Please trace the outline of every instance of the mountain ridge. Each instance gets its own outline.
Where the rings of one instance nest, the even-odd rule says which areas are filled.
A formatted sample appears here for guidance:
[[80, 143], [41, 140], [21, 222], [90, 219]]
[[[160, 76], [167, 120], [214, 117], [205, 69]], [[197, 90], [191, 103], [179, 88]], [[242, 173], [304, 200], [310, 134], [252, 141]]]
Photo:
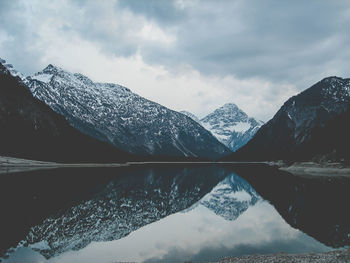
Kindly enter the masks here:
[[93, 82], [87, 77], [79, 73], [71, 73], [50, 64], [44, 70], [26, 78], [27, 84], [35, 97], [45, 102], [55, 111], [64, 116], [70, 124], [84, 133], [102, 141], [108, 142], [117, 148], [134, 154], [149, 155], [162, 155], [213, 158], [217, 158], [229, 154], [229, 150], [205, 129], [193, 120], [183, 116], [183, 114], [171, 110], [159, 104], [146, 99], [117, 84]]
[[0, 67], [0, 133], [1, 131], [0, 141], [1, 147], [0, 154], [8, 156], [30, 159], [63, 162], [124, 162], [128, 160], [133, 160], [133, 156], [125, 152], [118, 150], [107, 144], [101, 142], [81, 133], [69, 125], [66, 120], [41, 101], [33, 97], [30, 91], [19, 75], [8, 69], [8, 65], [3, 65], [4, 60], [1, 60]]

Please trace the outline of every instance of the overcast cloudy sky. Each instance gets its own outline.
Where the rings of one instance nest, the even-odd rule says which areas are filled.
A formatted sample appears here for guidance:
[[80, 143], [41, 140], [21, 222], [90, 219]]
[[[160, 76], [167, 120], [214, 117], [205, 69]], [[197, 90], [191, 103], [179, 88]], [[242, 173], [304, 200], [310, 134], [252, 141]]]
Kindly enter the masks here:
[[176, 110], [189, 110], [201, 117], [227, 102], [234, 102], [249, 114], [265, 121], [272, 117], [285, 100], [325, 77], [332, 75], [350, 78], [350, 1], [324, 0], [214, 0], [106, 0], [102, 1], [88, 0], [0, 0], [0, 56], [15, 66], [18, 70], [27, 75], [40, 71], [50, 62], [67, 70], [84, 74], [96, 81], [120, 83], [138, 94]]

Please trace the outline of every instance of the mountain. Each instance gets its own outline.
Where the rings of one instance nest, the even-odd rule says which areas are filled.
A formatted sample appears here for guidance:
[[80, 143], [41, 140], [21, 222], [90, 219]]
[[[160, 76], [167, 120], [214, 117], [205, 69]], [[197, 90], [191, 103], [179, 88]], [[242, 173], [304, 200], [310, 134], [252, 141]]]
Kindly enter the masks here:
[[69, 124], [62, 116], [56, 113], [49, 107], [39, 100], [33, 97], [27, 86], [23, 82], [16, 71], [1, 59], [0, 69], [0, 155], [42, 160], [72, 162], [99, 161], [108, 161], [123, 162], [131, 158], [130, 154], [117, 150], [113, 147], [83, 134], [72, 127]]
[[233, 103], [228, 103], [217, 109], [205, 117], [199, 120], [195, 115], [186, 111], [180, 112], [196, 121], [209, 131], [221, 142], [233, 151], [235, 151], [247, 143], [255, 134], [261, 126], [263, 122], [250, 117]]
[[6, 60], [0, 58], [0, 62], [2, 65], [4, 67], [9, 71], [11, 75], [15, 77], [19, 77], [22, 81], [25, 80], [25, 76], [19, 72], [14, 68], [12, 64], [6, 63]]
[[85, 76], [77, 73], [71, 73], [49, 64], [43, 71], [37, 73], [26, 80], [29, 87], [34, 96], [49, 105], [52, 109], [66, 118], [72, 126], [93, 137], [111, 144], [118, 148], [135, 154], [148, 155], [157, 155], [180, 156], [215, 158], [229, 154], [229, 150], [205, 129], [196, 122], [180, 113], [171, 110], [154, 102], [148, 100], [134, 93], [122, 86], [115, 84], [94, 82]]
[[310, 140], [302, 146], [300, 152], [308, 152], [314, 161], [320, 162], [329, 161], [340, 161], [345, 163], [350, 164], [350, 142], [349, 138], [350, 130], [350, 106], [349, 104], [347, 110], [339, 115], [325, 122], [324, 126], [318, 126], [312, 131]]
[[261, 127], [252, 140], [239, 150], [226, 158], [226, 160], [283, 160], [296, 161], [319, 160], [332, 156], [338, 160], [349, 159], [345, 145], [349, 145], [349, 139], [348, 134], [343, 131], [349, 131], [349, 117], [350, 89], [350, 79], [345, 79], [337, 77], [329, 77], [322, 80], [306, 90], [286, 101], [280, 109], [271, 120]]
[[179, 112], [189, 117], [195, 121], [200, 124], [200, 119], [195, 115], [190, 112], [186, 111], [181, 111]]

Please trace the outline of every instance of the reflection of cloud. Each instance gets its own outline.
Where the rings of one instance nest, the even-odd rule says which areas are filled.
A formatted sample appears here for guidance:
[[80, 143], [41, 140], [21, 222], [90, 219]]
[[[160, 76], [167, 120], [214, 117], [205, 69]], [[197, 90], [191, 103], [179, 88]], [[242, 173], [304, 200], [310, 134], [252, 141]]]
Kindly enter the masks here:
[[194, 262], [202, 262], [215, 261], [227, 257], [236, 256], [234, 257], [253, 254], [267, 254], [284, 252], [287, 253], [310, 253], [310, 251], [317, 252], [322, 252], [327, 251], [326, 247], [319, 245], [315, 245], [315, 242], [310, 242], [310, 238], [305, 235], [299, 236], [292, 240], [275, 240], [259, 244], [240, 244], [232, 248], [219, 245], [216, 247], [204, 247], [197, 253], [191, 253], [191, 251], [176, 247], [172, 249], [165, 255], [159, 258], [152, 258], [143, 262], [146, 263], [162, 263], [160, 262], [175, 263], [182, 262], [186, 260]]

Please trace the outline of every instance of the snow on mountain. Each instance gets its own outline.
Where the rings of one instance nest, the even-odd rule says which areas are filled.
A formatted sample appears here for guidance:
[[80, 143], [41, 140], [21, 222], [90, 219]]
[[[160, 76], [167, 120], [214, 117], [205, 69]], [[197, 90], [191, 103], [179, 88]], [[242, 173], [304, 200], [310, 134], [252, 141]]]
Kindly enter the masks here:
[[43, 101], [54, 110], [64, 116], [74, 127], [91, 136], [110, 143], [116, 147], [135, 154], [203, 157], [216, 158], [228, 154], [229, 150], [205, 129], [197, 123], [181, 114], [144, 98], [117, 84], [105, 83], [95, 83], [85, 76], [77, 73], [74, 74], [49, 64], [43, 71], [27, 78], [27, 84], [35, 97]]
[[19, 72], [14, 68], [12, 64], [7, 63], [6, 60], [0, 58], [0, 63], [9, 71], [12, 76], [17, 77], [18, 77], [23, 81], [25, 80], [25, 76]]
[[198, 117], [190, 112], [186, 111], [181, 111], [179, 112], [189, 117], [195, 121], [199, 123], [200, 123], [200, 121]]
[[19, 78], [20, 74], [2, 60], [0, 60], [0, 129], [1, 133], [0, 140], [0, 155], [29, 159], [62, 162], [123, 162], [133, 160], [134, 157], [124, 151], [120, 151], [108, 144], [97, 140], [86, 135], [73, 128], [63, 117], [55, 112], [49, 107], [39, 100], [33, 97], [25, 83]]
[[[275, 160], [308, 161], [318, 155], [326, 155], [333, 154], [334, 149], [325, 149], [335, 142], [338, 131], [333, 130], [334, 137], [326, 138], [322, 143], [315, 143], [321, 139], [317, 131], [342, 114], [349, 108], [350, 102], [350, 79], [345, 79], [337, 77], [329, 77], [320, 81], [299, 94], [288, 99], [271, 120], [261, 127], [256, 135], [246, 146], [242, 148], [236, 153], [227, 158], [237, 160]], [[347, 124], [344, 120], [344, 129]]]
[[233, 103], [228, 103], [201, 119], [200, 119], [193, 114], [186, 111], [181, 112], [199, 123], [206, 129], [212, 133], [216, 138], [230, 149], [234, 151], [246, 144], [255, 134], [259, 128], [263, 125], [263, 122], [250, 117]]

